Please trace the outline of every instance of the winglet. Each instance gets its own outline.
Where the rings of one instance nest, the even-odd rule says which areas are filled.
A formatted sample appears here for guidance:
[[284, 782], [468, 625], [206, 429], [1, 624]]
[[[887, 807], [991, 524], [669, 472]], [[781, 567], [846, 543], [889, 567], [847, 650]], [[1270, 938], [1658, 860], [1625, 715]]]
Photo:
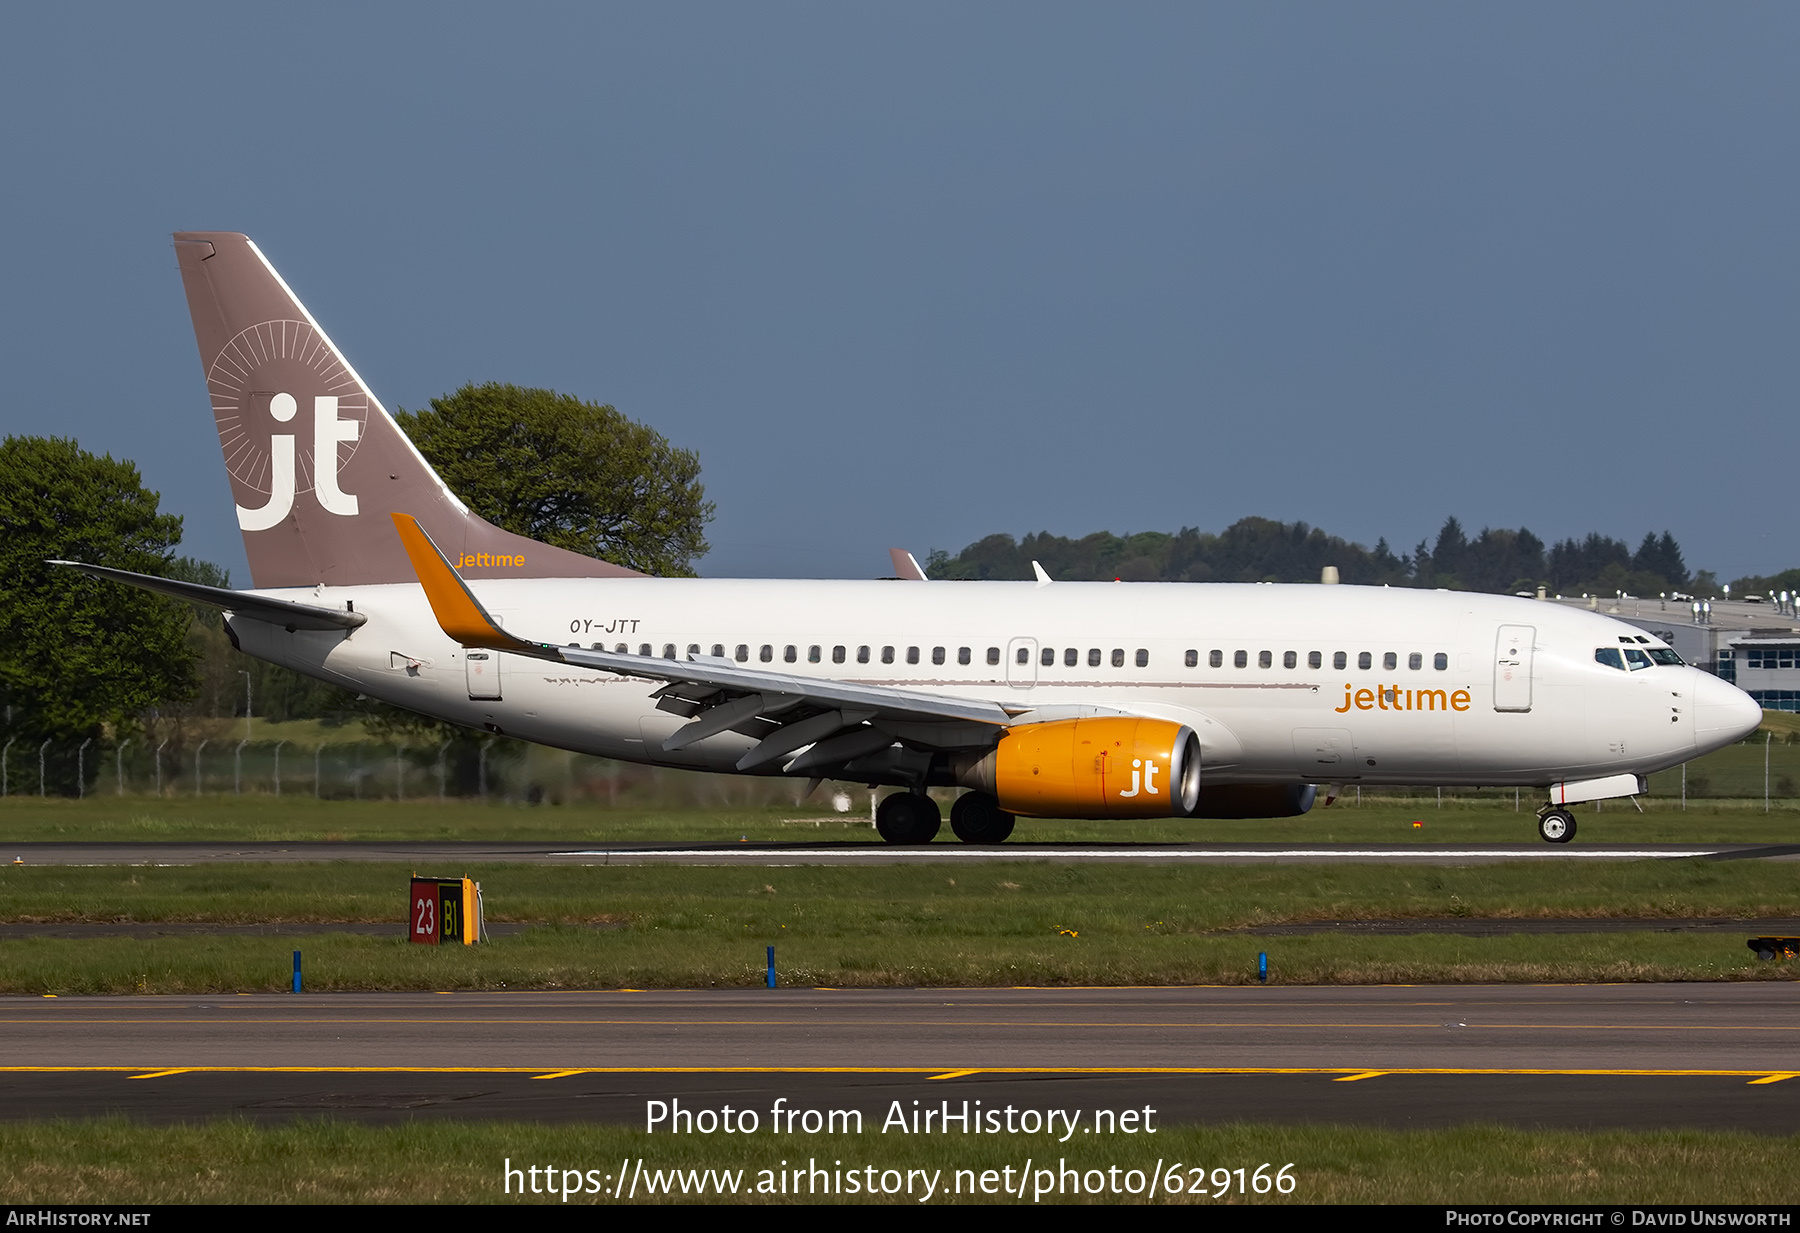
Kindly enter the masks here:
[[1034, 560], [1031, 562], [1036, 578], [1036, 586], [1041, 587], [1051, 584], [1053, 580], [1050, 575], [1046, 572], [1038, 561]]
[[914, 556], [909, 551], [899, 548], [889, 548], [896, 579], [904, 580], [927, 581], [927, 577]]
[[417, 521], [410, 515], [394, 512], [391, 516], [404, 548], [439, 624], [445, 633], [465, 647], [532, 652], [540, 649], [508, 634], [493, 620]]

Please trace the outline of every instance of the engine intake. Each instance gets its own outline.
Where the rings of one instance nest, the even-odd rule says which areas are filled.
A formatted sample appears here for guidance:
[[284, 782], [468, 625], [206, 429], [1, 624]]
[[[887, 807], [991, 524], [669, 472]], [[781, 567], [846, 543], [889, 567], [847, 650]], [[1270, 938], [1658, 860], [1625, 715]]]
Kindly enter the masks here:
[[1021, 725], [1007, 729], [992, 752], [954, 764], [958, 784], [995, 796], [1004, 811], [1025, 816], [1064, 818], [1141, 818], [1194, 816], [1200, 797], [1201, 750], [1192, 728], [1165, 720], [1105, 716]]

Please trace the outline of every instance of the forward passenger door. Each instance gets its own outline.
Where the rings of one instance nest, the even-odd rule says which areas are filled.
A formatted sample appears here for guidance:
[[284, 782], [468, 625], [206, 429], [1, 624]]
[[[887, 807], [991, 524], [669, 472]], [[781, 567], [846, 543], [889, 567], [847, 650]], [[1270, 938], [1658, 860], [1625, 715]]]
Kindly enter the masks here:
[[1493, 684], [1494, 710], [1501, 712], [1529, 712], [1532, 708], [1533, 643], [1536, 627], [1504, 625], [1498, 629], [1495, 647]]

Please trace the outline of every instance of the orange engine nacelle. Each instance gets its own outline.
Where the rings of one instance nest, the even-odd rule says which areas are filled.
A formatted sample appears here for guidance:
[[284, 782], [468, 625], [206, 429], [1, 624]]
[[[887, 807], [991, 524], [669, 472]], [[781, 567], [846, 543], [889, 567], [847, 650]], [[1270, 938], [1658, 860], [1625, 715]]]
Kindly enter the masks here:
[[993, 795], [1006, 812], [1039, 817], [1091, 818], [1192, 816], [1199, 803], [1200, 747], [1193, 729], [1170, 721], [1121, 717], [1098, 717], [1020, 725], [1006, 730], [994, 751], [957, 766], [958, 783]]

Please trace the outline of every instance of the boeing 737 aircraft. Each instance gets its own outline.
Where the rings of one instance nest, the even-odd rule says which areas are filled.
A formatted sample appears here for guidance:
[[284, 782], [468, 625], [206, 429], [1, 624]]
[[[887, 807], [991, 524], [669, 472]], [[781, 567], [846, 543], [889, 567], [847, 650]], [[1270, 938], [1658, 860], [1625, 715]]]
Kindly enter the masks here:
[[69, 562], [93, 573], [221, 608], [233, 643], [246, 653], [430, 716], [567, 750], [646, 764], [900, 786], [880, 804], [877, 828], [890, 843], [927, 843], [941, 827], [929, 786], [967, 788], [950, 811], [953, 831], [966, 842], [1004, 841], [1017, 818], [1233, 818], [1294, 816], [1351, 785], [1522, 786], [1545, 791], [1538, 830], [1551, 843], [1573, 838], [1572, 803], [1640, 793], [1646, 775], [1738, 740], [1759, 726], [1761, 710], [1743, 691], [1683, 662], [1662, 641], [1606, 616], [1513, 597], [1341, 585], [1119, 584], [1032, 582], [777, 581], [654, 578], [507, 533], [474, 515], [440, 480], [259, 250], [240, 233], [177, 233], [174, 241], [254, 585], [241, 593]]

